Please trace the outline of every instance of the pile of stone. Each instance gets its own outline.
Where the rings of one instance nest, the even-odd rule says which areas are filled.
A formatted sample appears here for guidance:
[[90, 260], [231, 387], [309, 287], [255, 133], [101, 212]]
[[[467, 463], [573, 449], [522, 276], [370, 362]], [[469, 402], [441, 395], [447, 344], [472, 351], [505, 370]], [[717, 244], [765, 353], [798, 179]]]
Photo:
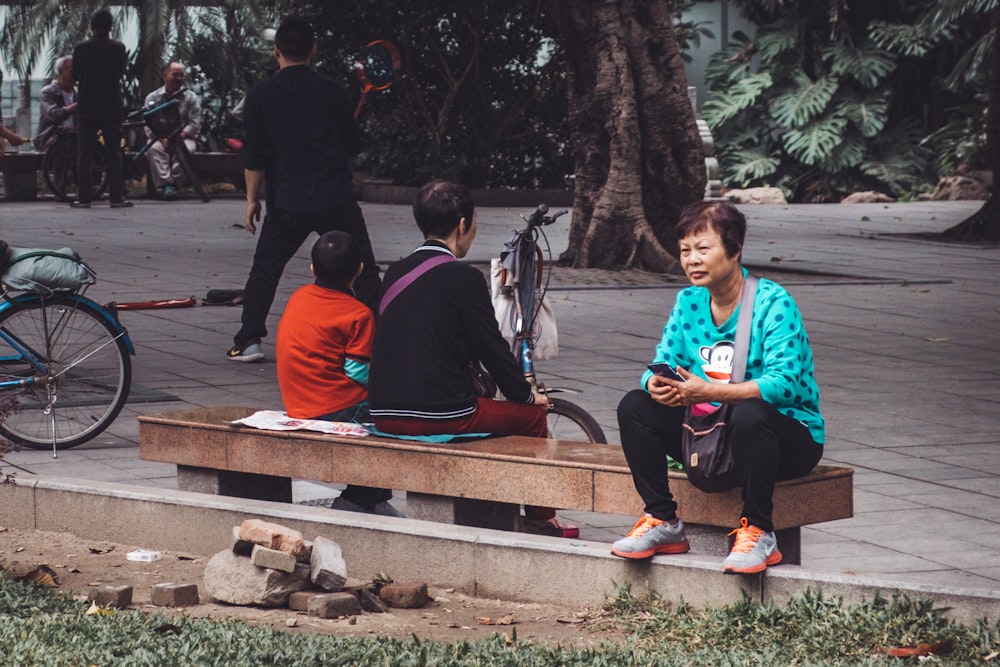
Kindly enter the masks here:
[[250, 518], [234, 528], [232, 548], [215, 554], [208, 562], [204, 571], [204, 592], [214, 600], [230, 604], [275, 607], [287, 606], [293, 610], [324, 618], [351, 617], [365, 611], [378, 613], [387, 611], [388, 606], [416, 608], [427, 603], [427, 585], [422, 583], [347, 586], [347, 568], [340, 545], [320, 535], [308, 543], [300, 532], [278, 524]]

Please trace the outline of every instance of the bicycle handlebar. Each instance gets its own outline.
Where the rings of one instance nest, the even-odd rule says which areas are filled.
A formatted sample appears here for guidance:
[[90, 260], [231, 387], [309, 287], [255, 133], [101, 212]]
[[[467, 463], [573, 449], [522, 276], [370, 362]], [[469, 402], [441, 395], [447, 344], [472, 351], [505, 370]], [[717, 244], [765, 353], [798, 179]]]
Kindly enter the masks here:
[[552, 215], [548, 215], [549, 208], [546, 204], [542, 203], [536, 209], [529, 217], [525, 219], [528, 224], [528, 228], [550, 225], [558, 218], [568, 212], [567, 210], [560, 210]]

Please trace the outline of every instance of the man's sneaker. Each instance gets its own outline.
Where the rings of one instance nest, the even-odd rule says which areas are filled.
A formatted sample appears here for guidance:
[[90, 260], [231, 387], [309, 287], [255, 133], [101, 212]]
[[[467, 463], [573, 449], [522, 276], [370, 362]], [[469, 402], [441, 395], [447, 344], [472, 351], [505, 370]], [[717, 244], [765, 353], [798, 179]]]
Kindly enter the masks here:
[[176, 199], [178, 192], [176, 187], [172, 184], [165, 184], [162, 189], [162, 199], [166, 201], [172, 201]]
[[782, 555], [777, 546], [777, 541], [774, 532], [765, 532], [758, 527], [749, 525], [747, 518], [743, 517], [739, 528], [728, 534], [735, 535], [735, 541], [730, 553], [723, 563], [723, 572], [730, 573], [752, 574], [765, 570], [767, 566], [777, 565], [782, 561]]
[[405, 514], [401, 512], [394, 507], [387, 501], [382, 501], [375, 504], [372, 509], [368, 509], [349, 500], [339, 495], [333, 502], [331, 507], [338, 510], [371, 514], [401, 518], [405, 518]]
[[676, 526], [646, 514], [636, 523], [627, 536], [613, 543], [611, 553], [624, 558], [633, 559], [642, 559], [649, 558], [658, 553], [667, 554], [677, 554], [689, 552], [690, 546], [685, 533], [683, 522], [678, 519]]
[[264, 359], [264, 355], [259, 340], [254, 340], [241, 345], [235, 345], [227, 352], [227, 358], [231, 360], [243, 362], [257, 362]]

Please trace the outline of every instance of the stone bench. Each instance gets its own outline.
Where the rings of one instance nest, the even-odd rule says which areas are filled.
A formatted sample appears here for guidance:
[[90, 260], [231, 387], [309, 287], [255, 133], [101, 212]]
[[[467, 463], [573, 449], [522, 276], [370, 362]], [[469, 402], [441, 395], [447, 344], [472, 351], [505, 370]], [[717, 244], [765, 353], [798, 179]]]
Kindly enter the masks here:
[[[257, 411], [242, 407], [212, 407], [139, 417], [140, 459], [177, 464], [179, 489], [240, 497], [291, 502], [292, 478], [398, 489], [407, 491], [407, 516], [412, 518], [507, 530], [519, 528], [521, 504], [638, 517], [643, 510], [620, 446], [513, 436], [446, 444], [432, 444], [378, 437], [337, 436], [305, 431], [267, 431], [227, 424]], [[800, 527], [853, 516], [853, 469], [820, 465], [807, 476], [778, 483], [775, 493], [774, 525], [785, 562], [800, 563]], [[707, 495], [693, 487], [681, 472], [671, 472], [671, 489], [680, 505], [693, 551], [722, 554], [728, 553], [727, 533], [738, 525], [742, 505], [739, 490]]]
[[9, 201], [18, 201], [33, 200], [37, 198], [38, 185], [37, 172], [41, 169], [43, 154], [31, 151], [7, 152], [0, 156], [0, 172], [4, 185], [5, 199]]

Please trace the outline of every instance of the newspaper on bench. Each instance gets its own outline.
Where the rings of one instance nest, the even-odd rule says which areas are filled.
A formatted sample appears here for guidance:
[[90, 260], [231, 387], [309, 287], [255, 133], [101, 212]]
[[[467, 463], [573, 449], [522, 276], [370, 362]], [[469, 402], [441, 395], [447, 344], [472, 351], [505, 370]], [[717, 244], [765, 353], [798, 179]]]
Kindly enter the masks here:
[[307, 430], [336, 435], [357, 436], [369, 436], [369, 431], [359, 424], [347, 422], [335, 422], [320, 420], [296, 419], [291, 418], [283, 411], [262, 410], [242, 419], [236, 420], [228, 423], [247, 426], [264, 430], [288, 431], [297, 430]]

